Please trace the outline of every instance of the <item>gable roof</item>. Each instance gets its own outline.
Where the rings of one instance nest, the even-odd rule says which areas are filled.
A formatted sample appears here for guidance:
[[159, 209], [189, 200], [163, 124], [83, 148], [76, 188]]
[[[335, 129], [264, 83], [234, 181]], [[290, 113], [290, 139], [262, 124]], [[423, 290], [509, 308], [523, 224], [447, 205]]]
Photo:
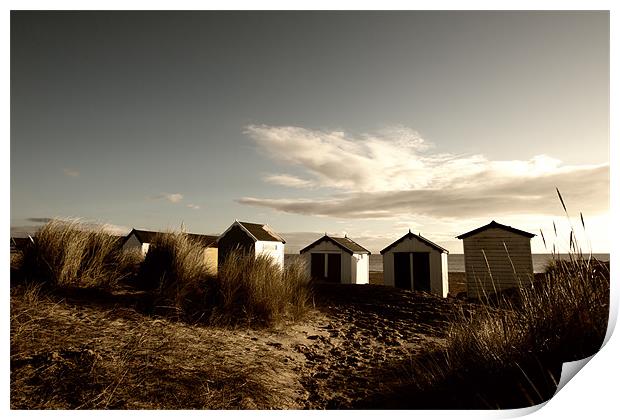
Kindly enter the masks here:
[[331, 242], [342, 249], [351, 254], [356, 253], [371, 254], [371, 252], [366, 249], [349, 238], [345, 237], [338, 237], [328, 236], [326, 233], [325, 235], [304, 248], [300, 250], [300, 254], [305, 252], [321, 242], [326, 240]]
[[127, 236], [128, 239], [133, 233], [141, 243], [151, 243], [157, 234], [163, 234], [163, 232], [149, 231], [144, 230], [132, 229], [132, 230]]
[[462, 239], [491, 228], [497, 228], [501, 229], [517, 234], [530, 238], [531, 238], [537, 235], [525, 231], [514, 228], [510, 226], [498, 223], [493, 220], [491, 223], [460, 235], [455, 238]]
[[[123, 245], [133, 233], [141, 243], [151, 243], [157, 235], [167, 235], [171, 233], [167, 232], [161, 232], [134, 229], [124, 238]], [[210, 235], [206, 235], [191, 233], [187, 233], [188, 238], [206, 247], [217, 247], [217, 236]]]
[[218, 239], [224, 236], [232, 227], [236, 225], [241, 227], [250, 237], [256, 241], [265, 241], [286, 243], [286, 241], [278, 234], [273, 231], [268, 225], [264, 224], [260, 224], [247, 222], [243, 222], [236, 220], [233, 224], [220, 235]]
[[410, 230], [409, 232], [379, 252], [383, 254], [398, 244], [406, 239], [410, 239], [415, 238], [429, 246], [443, 253], [448, 253], [450, 252], [446, 249], [425, 238], [420, 235], [413, 234]]

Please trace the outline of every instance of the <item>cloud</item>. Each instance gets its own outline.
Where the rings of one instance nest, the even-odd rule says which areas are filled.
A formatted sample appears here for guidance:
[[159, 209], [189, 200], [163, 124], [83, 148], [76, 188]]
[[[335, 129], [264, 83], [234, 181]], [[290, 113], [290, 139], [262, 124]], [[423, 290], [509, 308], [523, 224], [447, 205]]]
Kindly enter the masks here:
[[288, 213], [326, 217], [380, 219], [425, 215], [436, 218], [447, 217], [475, 217], [517, 214], [559, 214], [561, 209], [555, 193], [556, 186], [560, 189], [573, 210], [595, 213], [608, 212], [609, 188], [609, 165], [563, 165], [560, 160], [544, 155], [539, 155], [527, 160], [491, 161], [481, 155], [431, 154], [432, 145], [420, 137], [417, 132], [401, 127], [374, 134], [351, 135], [341, 132], [316, 131], [297, 127], [274, 127], [262, 125], [247, 127], [245, 132], [254, 140], [264, 153], [278, 162], [295, 166], [305, 172], [305, 178], [274, 174], [266, 180], [293, 187], [311, 185], [336, 189], [338, 193], [316, 198], [273, 198], [243, 197], [237, 201], [242, 204], [264, 207]]
[[46, 223], [51, 221], [55, 219], [52, 218], [46, 217], [33, 217], [25, 219], [27, 220], [27, 221], [35, 223]]
[[78, 177], [80, 174], [80, 172], [76, 170], [68, 168], [64, 168], [63, 171], [64, 175], [71, 177]]
[[314, 182], [291, 175], [287, 174], [276, 174], [272, 175], [264, 176], [263, 180], [269, 183], [280, 185], [288, 187], [299, 188], [309, 188], [315, 186]]
[[191, 204], [187, 204], [186, 207], [191, 208], [189, 209], [197, 210], [201, 208], [199, 205], [193, 204], [189, 203]]
[[[408, 156], [414, 156], [430, 147], [429, 143], [422, 139], [417, 132], [403, 127], [398, 127], [386, 130], [377, 135], [365, 134], [355, 138], [339, 131], [317, 131], [296, 127], [275, 127], [263, 125], [253, 125], [246, 127], [245, 133], [256, 142], [262, 152], [274, 160], [303, 169], [309, 178], [293, 177], [296, 187], [303, 184], [344, 189], [384, 190], [389, 187], [408, 188], [423, 185], [425, 181], [420, 177], [408, 177], [414, 173], [423, 173], [425, 167], [416, 159], [407, 159]], [[272, 175], [272, 180], [291, 180], [292, 176]]]
[[506, 180], [490, 186], [481, 179], [481, 184], [454, 188], [432, 189], [421, 189], [365, 193], [359, 192], [335, 195], [318, 199], [303, 198], [289, 199], [266, 199], [247, 197], [238, 200], [238, 203], [270, 208], [288, 213], [345, 218], [378, 218], [409, 217], [413, 215], [424, 215], [438, 217], [478, 217], [491, 214], [495, 215], [510, 214], [558, 214], [561, 208], [555, 192], [555, 186], [559, 187], [570, 207], [576, 211], [595, 213], [607, 211], [609, 166], [604, 166], [576, 171], [566, 174], [549, 175], [533, 179], [516, 179]]
[[172, 193], [170, 194], [166, 193], [162, 193], [155, 196], [149, 197], [154, 200], [164, 199], [172, 203], [179, 203], [184, 198], [183, 194], [177, 193]]

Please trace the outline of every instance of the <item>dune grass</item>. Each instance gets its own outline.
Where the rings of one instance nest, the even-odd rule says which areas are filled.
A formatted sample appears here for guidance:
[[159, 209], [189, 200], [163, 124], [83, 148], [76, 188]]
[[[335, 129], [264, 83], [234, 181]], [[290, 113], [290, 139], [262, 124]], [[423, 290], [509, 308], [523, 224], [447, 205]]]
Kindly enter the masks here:
[[445, 346], [411, 359], [408, 363], [395, 365], [389, 368], [390, 376], [397, 379], [380, 390], [372, 399], [361, 403], [360, 408], [445, 409], [498, 409], [527, 407], [547, 401], [555, 394], [563, 363], [591, 356], [599, 350], [605, 337], [609, 313], [609, 266], [599, 261], [575, 255], [571, 261], [555, 261], [542, 280], [518, 291], [507, 299], [471, 306], [453, 318], [448, 327]]
[[142, 289], [155, 291], [156, 300], [155, 304], [160, 308], [169, 309], [179, 318], [187, 320], [193, 320], [204, 317], [204, 314], [209, 313], [213, 294], [212, 288], [213, 280], [212, 275], [204, 259], [203, 247], [191, 239], [185, 232], [168, 232], [155, 236], [149, 247], [149, 251], [141, 265], [137, 279], [137, 286]]
[[309, 276], [303, 261], [298, 258], [282, 270], [270, 257], [263, 255], [256, 256], [232, 252], [225, 260], [218, 270], [217, 282], [218, 300], [217, 307], [212, 316], [212, 321], [221, 325], [273, 325], [288, 320], [296, 320], [302, 318], [309, 308], [310, 301]]
[[[376, 394], [360, 402], [358, 408], [515, 408], [538, 404], [551, 398], [556, 389], [562, 363], [590, 356], [602, 346], [609, 314], [609, 265], [596, 260], [579, 249], [571, 226], [569, 261], [553, 258], [543, 279], [477, 305], [455, 306], [463, 311], [450, 323], [442, 346], [417, 357], [404, 365], [400, 362], [389, 368], [398, 380], [385, 386], [378, 380]], [[138, 283], [156, 297], [156, 306], [169, 309], [177, 320], [227, 327], [269, 327], [304, 317], [312, 306], [307, 266], [299, 259], [283, 270], [268, 257], [234, 253], [228, 256], [215, 275], [206, 267], [202, 250], [183, 233], [171, 233], [156, 238], [140, 267]], [[73, 223], [51, 222], [42, 228], [20, 258], [11, 259], [23, 283], [18, 309], [12, 307], [11, 330], [11, 356], [17, 370], [35, 362], [21, 357], [26, 347], [33, 344], [33, 327], [58, 314], [41, 286], [110, 288], [136, 271], [136, 256], [120, 253], [117, 240], [101, 231], [88, 231]], [[62, 376], [66, 366], [54, 360], [67, 360], [67, 366], [81, 364], [88, 366], [68, 385], [89, 382], [95, 388], [86, 388], [79, 402], [63, 401], [59, 406], [115, 407], [115, 391], [141, 357], [124, 360], [119, 354], [118, 369], [100, 365], [98, 356], [87, 349], [76, 349], [58, 355], [48, 351], [40, 362], [62, 370], [50, 376], [50, 381]], [[52, 331], [56, 338], [68, 337], [75, 319], [68, 319], [42, 330]], [[139, 353], [143, 343], [127, 342], [128, 354]], [[185, 397], [192, 394], [190, 388], [181, 383], [177, 391]], [[24, 371], [23, 377], [36, 382], [36, 376]], [[177, 346], [174, 353], [182, 360], [182, 349]], [[135, 376], [136, 390], [140, 389], [140, 379]], [[177, 328], [186, 328], [186, 323], [176, 322]], [[54, 394], [71, 395], [68, 390]], [[192, 406], [189, 399], [182, 404]], [[211, 401], [201, 406], [213, 406]], [[151, 340], [154, 346], [159, 338]]]
[[258, 326], [271, 326], [286, 320], [297, 320], [307, 312], [310, 300], [309, 279], [306, 268], [301, 260], [293, 263], [283, 270], [269, 257], [231, 253], [219, 270], [218, 274], [213, 273], [205, 260], [203, 247], [183, 232], [168, 232], [155, 237], [144, 260], [137, 252], [122, 251], [119, 238], [110, 235], [101, 229], [95, 230], [89, 229], [78, 222], [55, 220], [43, 226], [22, 252], [11, 256], [12, 273], [19, 283], [37, 283], [57, 288], [88, 288], [112, 290], [122, 281], [147, 291], [154, 297], [154, 307], [160, 312], [181, 320], [231, 326], [245, 325]]
[[295, 261], [282, 270], [269, 256], [263, 255], [256, 256], [233, 251], [219, 267], [217, 274], [212, 273], [204, 260], [202, 248], [182, 232], [171, 232], [156, 237], [151, 244], [140, 271], [138, 283], [143, 288], [154, 290], [157, 296], [156, 306], [161, 309], [168, 309], [178, 317], [191, 322], [205, 322], [212, 325], [265, 327], [275, 325], [284, 321], [300, 319], [308, 310], [310, 301], [309, 278], [306, 268], [301, 260]]
[[137, 264], [136, 255], [122, 252], [119, 246], [119, 238], [111, 235], [102, 229], [91, 229], [77, 221], [53, 220], [41, 227], [29, 244], [23, 250], [19, 269], [17, 275], [24, 282], [37, 282], [56, 287], [82, 287], [113, 288], [118, 282], [131, 275]]
[[280, 374], [286, 367], [267, 352], [257, 353], [238, 350], [254, 343], [221, 329], [200, 327], [146, 315], [129, 308], [110, 304], [102, 307], [69, 303], [46, 291], [41, 283], [15, 285], [11, 290], [11, 340], [10, 409], [266, 409], [294, 405], [293, 393]]
[[[569, 260], [562, 260], [554, 253], [543, 279], [488, 299], [473, 312], [462, 314], [451, 323], [445, 348], [414, 360], [406, 367], [408, 380], [399, 386], [390, 397], [393, 405], [433, 408], [516, 408], [539, 404], [551, 398], [556, 391], [562, 363], [588, 357], [600, 350], [606, 333], [609, 311], [609, 294], [610, 280], [609, 265], [595, 259], [581, 251], [575, 240], [574, 230], [571, 224]], [[563, 206], [565, 202], [557, 191]], [[581, 216], [581, 222], [585, 230], [585, 225]]]

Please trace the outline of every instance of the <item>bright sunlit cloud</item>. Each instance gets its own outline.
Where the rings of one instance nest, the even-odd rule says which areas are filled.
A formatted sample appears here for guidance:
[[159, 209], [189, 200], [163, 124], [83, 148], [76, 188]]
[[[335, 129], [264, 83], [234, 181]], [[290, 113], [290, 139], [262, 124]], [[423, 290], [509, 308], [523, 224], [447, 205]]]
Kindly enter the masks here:
[[238, 200], [242, 204], [271, 208], [286, 213], [344, 218], [379, 219], [424, 215], [436, 218], [494, 217], [521, 214], [558, 214], [559, 207], [555, 187], [559, 188], [575, 209], [593, 214], [605, 213], [608, 209], [609, 165], [564, 165], [560, 160], [544, 155], [533, 156], [530, 160], [490, 160], [482, 155], [457, 155], [432, 153], [432, 144], [422, 138], [416, 131], [401, 126], [374, 134], [353, 135], [339, 131], [323, 131], [294, 127], [277, 127], [262, 125], [253, 125], [246, 128], [245, 133], [256, 142], [262, 152], [277, 162], [302, 171], [306, 176], [272, 175], [264, 178], [266, 182], [288, 187], [322, 187], [340, 191], [336, 193], [298, 198], [274, 198], [244, 197]]

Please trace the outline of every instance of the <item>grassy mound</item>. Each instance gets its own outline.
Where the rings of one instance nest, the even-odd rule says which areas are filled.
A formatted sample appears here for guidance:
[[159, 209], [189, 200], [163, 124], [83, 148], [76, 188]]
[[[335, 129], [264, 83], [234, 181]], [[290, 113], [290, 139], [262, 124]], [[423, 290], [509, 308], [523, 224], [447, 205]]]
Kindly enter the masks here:
[[310, 297], [309, 284], [310, 279], [306, 267], [301, 259], [295, 260], [283, 270], [268, 256], [260, 255], [256, 257], [239, 253], [232, 253], [226, 259], [223, 265], [219, 268], [217, 280], [218, 296], [218, 306], [214, 312], [212, 319], [216, 324], [233, 325], [249, 324], [258, 325], [272, 325], [287, 320], [293, 320], [301, 318], [309, 308]]
[[447, 336], [447, 347], [413, 360], [409, 366], [399, 366], [407, 372], [406, 379], [376, 399], [365, 404], [371, 406], [378, 404], [394, 408], [518, 408], [539, 404], [551, 398], [557, 389], [562, 363], [591, 356], [599, 350], [605, 337], [609, 313], [609, 265], [574, 252], [570, 261], [554, 260], [542, 280], [522, 289], [513, 291], [517, 294], [498, 303], [479, 305], [478, 309], [468, 314], [463, 314], [451, 323]]
[[149, 247], [149, 251], [141, 265], [138, 277], [138, 286], [143, 289], [155, 291], [157, 296], [156, 305], [161, 308], [171, 309], [180, 318], [192, 320], [203, 316], [211, 310], [210, 306], [213, 294], [211, 290], [212, 276], [205, 262], [202, 246], [191, 239], [187, 234], [180, 232], [170, 232], [163, 234], [156, 235]]
[[222, 330], [151, 317], [126, 306], [110, 303], [102, 305], [68, 303], [51, 295], [39, 285], [23, 284], [11, 288], [11, 308], [10, 407], [16, 409], [263, 409], [295, 406], [295, 382], [285, 379], [286, 365], [266, 349], [255, 351], [242, 350], [249, 346], [256, 346], [254, 341]]
[[40, 229], [30, 243], [24, 248], [19, 269], [16, 275], [24, 282], [37, 282], [52, 286], [65, 287], [87, 287], [110, 288], [131, 274], [137, 262], [135, 254], [122, 252], [119, 245], [119, 238], [111, 235], [101, 228], [93, 230], [77, 222], [54, 220], [49, 222]]
[[271, 326], [286, 320], [297, 320], [308, 310], [310, 298], [308, 284], [310, 279], [305, 266], [301, 260], [295, 261], [282, 270], [270, 257], [263, 255], [256, 256], [239, 253], [231, 253], [219, 268], [217, 275], [211, 272], [206, 264], [201, 245], [194, 243], [185, 233], [166, 233], [155, 238], [141, 267], [139, 281], [141, 287], [155, 291], [157, 298], [156, 307], [175, 313], [181, 319], [194, 322], [199, 320], [214, 325], [237, 326]]

